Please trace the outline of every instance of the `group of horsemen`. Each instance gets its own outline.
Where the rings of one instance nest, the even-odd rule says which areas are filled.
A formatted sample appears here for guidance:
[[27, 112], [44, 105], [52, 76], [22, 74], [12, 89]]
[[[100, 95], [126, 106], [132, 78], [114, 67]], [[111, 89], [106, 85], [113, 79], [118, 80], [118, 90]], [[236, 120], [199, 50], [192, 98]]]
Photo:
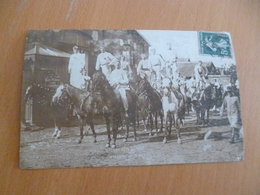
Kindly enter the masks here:
[[[207, 70], [202, 65], [201, 61], [195, 66], [194, 71], [195, 76], [188, 80], [178, 73], [176, 57], [171, 47], [171, 44], [167, 44], [167, 49], [164, 53], [164, 55], [160, 55], [156, 53], [156, 49], [152, 48], [148, 59], [145, 54], [141, 54], [141, 59], [136, 70], [137, 76], [141, 79], [145, 79], [159, 92], [161, 87], [173, 87], [181, 90], [185, 87], [192, 90], [186, 91], [180, 91], [183, 93], [188, 93], [184, 95], [191, 96], [194, 91], [191, 89], [203, 90], [209, 83], [207, 79]], [[110, 84], [115, 90], [116, 93], [121, 97], [125, 110], [128, 110], [128, 104], [126, 94], [126, 90], [130, 90], [129, 83], [135, 79], [129, 62], [125, 60], [125, 56], [121, 54], [115, 56], [110, 53], [105, 51], [105, 49], [102, 45], [100, 48], [101, 53], [97, 57], [95, 69], [97, 70], [101, 70]], [[84, 88], [85, 81], [92, 79], [85, 74], [85, 59], [83, 54], [79, 53], [78, 47], [74, 45], [73, 50], [74, 53], [71, 55], [68, 70], [70, 74], [70, 84], [75, 87], [80, 88]], [[172, 82], [163, 82], [164, 78], [168, 79]], [[220, 85], [216, 82], [215, 84]]]
[[[155, 48], [152, 48], [148, 58], [145, 54], [141, 54], [141, 59], [136, 69], [137, 77], [139, 79], [146, 79], [154, 89], [160, 93], [160, 90], [165, 87], [174, 88], [180, 91], [185, 97], [195, 98], [199, 101], [202, 97], [204, 89], [211, 84], [208, 78], [208, 73], [207, 68], [203, 66], [200, 60], [194, 68], [194, 76], [189, 79], [187, 79], [178, 72], [176, 57], [171, 47], [171, 44], [167, 44], [167, 50], [161, 55], [157, 54]], [[120, 96], [126, 112], [127, 114], [128, 106], [128, 102], [126, 94], [126, 90], [131, 90], [130, 81], [135, 82], [136, 78], [133, 74], [130, 64], [125, 58], [125, 56], [121, 54], [113, 55], [110, 53], [105, 51], [105, 48], [101, 46], [100, 49], [101, 53], [97, 57], [95, 69], [98, 71], [102, 71], [109, 83], [113, 88], [116, 94]], [[79, 53], [78, 46], [73, 46], [73, 53], [70, 58], [68, 69], [70, 76], [70, 83], [73, 87], [84, 89], [86, 80], [87, 81], [92, 79], [85, 73], [85, 58], [84, 54]], [[228, 86], [227, 89], [228, 94], [223, 101], [220, 113], [222, 115], [224, 109], [227, 108], [228, 118], [231, 126], [232, 134], [232, 139], [234, 139], [234, 131], [240, 127], [240, 107], [239, 98], [235, 96], [230, 86]], [[220, 89], [220, 84], [215, 80], [214, 86], [216, 89]], [[192, 95], [196, 92], [201, 92], [199, 97], [195, 97]], [[238, 80], [234, 85], [239, 90]]]

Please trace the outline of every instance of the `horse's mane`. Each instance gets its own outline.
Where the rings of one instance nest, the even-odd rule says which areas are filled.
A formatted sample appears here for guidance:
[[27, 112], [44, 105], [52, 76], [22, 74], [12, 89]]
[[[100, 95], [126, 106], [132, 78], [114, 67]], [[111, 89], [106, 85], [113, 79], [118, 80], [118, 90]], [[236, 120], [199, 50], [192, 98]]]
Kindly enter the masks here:
[[30, 97], [34, 97], [36, 96], [41, 98], [42, 99], [51, 99], [56, 90], [56, 89], [50, 87], [46, 87], [39, 84], [34, 83], [30, 85], [27, 89], [25, 95], [25, 100], [29, 98]]
[[106, 78], [104, 74], [100, 71], [96, 71], [93, 75], [92, 77], [93, 81], [92, 80], [92, 85], [95, 85], [95, 82], [97, 82], [97, 78], [102, 84], [104, 90], [105, 88], [106, 92], [112, 92], [109, 94], [113, 94], [113, 89]]

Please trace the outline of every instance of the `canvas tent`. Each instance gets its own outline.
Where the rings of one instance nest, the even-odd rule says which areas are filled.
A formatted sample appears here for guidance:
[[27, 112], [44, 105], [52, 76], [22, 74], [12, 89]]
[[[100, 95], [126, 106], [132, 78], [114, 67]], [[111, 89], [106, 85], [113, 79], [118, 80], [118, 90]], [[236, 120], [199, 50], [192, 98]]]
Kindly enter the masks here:
[[69, 58], [70, 56], [71, 55], [67, 53], [56, 49], [42, 44], [37, 42], [30, 44], [26, 47], [30, 49], [25, 52], [25, 56], [32, 55], [36, 55], [34, 54], [41, 55], [51, 56], [60, 57]]

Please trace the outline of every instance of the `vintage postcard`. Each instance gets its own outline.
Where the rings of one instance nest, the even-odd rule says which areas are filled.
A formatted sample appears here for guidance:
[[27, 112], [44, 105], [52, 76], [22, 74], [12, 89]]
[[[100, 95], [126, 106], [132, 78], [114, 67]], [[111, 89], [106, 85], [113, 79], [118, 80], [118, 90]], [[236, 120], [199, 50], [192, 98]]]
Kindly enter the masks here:
[[240, 93], [234, 51], [230, 34], [226, 32], [146, 30], [29, 30], [26, 39], [22, 87], [21, 115], [20, 152], [20, 169], [91, 167], [118, 166], [133, 166], [242, 161], [243, 157], [243, 132], [240, 103]]

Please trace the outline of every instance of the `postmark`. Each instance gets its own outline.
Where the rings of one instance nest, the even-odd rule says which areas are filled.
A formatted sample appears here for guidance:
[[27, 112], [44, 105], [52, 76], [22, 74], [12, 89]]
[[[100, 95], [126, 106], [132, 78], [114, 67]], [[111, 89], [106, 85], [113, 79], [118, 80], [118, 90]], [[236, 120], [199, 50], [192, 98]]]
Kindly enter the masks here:
[[201, 55], [206, 55], [215, 56], [232, 58], [232, 48], [230, 36], [228, 33], [220, 32], [221, 33], [211, 32], [198, 32], [199, 36], [199, 51]]

